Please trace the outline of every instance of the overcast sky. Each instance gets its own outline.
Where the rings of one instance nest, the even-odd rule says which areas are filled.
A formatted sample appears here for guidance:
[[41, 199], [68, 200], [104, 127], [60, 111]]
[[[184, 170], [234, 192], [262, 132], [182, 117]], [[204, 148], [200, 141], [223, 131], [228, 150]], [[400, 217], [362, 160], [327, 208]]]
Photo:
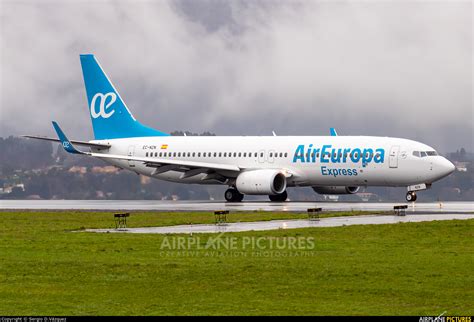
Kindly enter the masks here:
[[473, 151], [473, 26], [471, 1], [330, 1], [213, 1], [197, 0], [175, 1], [0, 1], [1, 35], [0, 70], [1, 136], [24, 134], [54, 135], [50, 120], [57, 120], [71, 138], [93, 139], [79, 59], [80, 53], [94, 53], [137, 119], [162, 131], [187, 130], [195, 132], [212, 131], [219, 135], [270, 135], [273, 129], [280, 135], [327, 135], [331, 126], [344, 135], [373, 135], [403, 137], [421, 141], [445, 152], [465, 147]]

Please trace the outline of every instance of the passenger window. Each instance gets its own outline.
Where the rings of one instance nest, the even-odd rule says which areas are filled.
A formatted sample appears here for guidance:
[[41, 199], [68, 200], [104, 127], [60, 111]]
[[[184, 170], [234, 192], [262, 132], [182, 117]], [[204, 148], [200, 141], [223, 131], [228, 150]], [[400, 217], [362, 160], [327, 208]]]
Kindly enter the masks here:
[[238, 157], [241, 157], [241, 152], [239, 152], [238, 155]]
[[261, 153], [260, 156], [263, 157], [264, 157], [264, 153]]
[[214, 157], [217, 157], [217, 153], [215, 151], [214, 153]]
[[146, 152], [145, 156], [148, 157], [148, 152]]
[[288, 154], [287, 152], [284, 154], [285, 158], [289, 155]]
[[237, 157], [237, 153], [235, 151], [233, 154], [234, 157]]
[[243, 154], [243, 157], [246, 157], [247, 153], [245, 151]]
[[201, 155], [200, 151], [199, 153], [198, 151], [197, 157], [200, 157]]
[[203, 157], [206, 157], [206, 152], [204, 152], [203, 155]]
[[223, 154], [223, 157], [226, 157], [227, 155], [227, 153], [225, 151]]
[[254, 157], [257, 157], [258, 155], [256, 151], [254, 154]]
[[195, 152], [193, 152], [192, 155], [192, 157], [195, 157]]
[[173, 152], [173, 157], [176, 157], [176, 152]]
[[219, 157], [222, 157], [222, 152], [219, 152]]
[[269, 157], [272, 157], [273, 155], [271, 151], [269, 154]]

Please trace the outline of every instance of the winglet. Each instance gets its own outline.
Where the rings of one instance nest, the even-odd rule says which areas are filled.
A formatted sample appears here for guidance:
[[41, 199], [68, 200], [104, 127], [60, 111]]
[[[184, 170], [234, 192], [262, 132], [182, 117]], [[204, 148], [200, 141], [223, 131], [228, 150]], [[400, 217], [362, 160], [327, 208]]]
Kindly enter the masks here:
[[72, 144], [61, 129], [58, 124], [54, 121], [52, 123], [54, 128], [63, 147], [68, 153], [79, 154], [83, 154], [83, 152], [77, 150]]
[[337, 136], [337, 132], [336, 132], [335, 128], [332, 128], [331, 126], [330, 131], [330, 135], [333, 136]]

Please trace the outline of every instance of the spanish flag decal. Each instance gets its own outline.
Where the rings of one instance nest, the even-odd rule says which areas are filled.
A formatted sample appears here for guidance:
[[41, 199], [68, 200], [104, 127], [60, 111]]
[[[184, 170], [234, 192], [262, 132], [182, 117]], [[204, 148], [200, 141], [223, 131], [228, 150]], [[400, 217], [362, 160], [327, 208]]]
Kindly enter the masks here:
[[168, 144], [162, 144], [161, 149], [167, 149], [168, 148]]

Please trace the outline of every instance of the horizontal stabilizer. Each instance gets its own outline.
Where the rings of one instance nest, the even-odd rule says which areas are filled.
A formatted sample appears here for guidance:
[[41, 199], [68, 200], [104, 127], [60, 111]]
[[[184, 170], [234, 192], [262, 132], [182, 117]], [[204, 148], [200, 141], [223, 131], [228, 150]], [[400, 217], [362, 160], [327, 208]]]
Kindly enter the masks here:
[[[92, 142], [74, 140], [70, 140], [71, 143], [79, 146], [83, 146], [92, 147], [100, 149], [106, 149], [110, 148], [111, 145], [107, 144], [91, 143]], [[24, 135], [21, 136], [27, 138], [36, 139], [50, 141], [59, 143], [61, 142], [59, 139], [42, 136]]]

